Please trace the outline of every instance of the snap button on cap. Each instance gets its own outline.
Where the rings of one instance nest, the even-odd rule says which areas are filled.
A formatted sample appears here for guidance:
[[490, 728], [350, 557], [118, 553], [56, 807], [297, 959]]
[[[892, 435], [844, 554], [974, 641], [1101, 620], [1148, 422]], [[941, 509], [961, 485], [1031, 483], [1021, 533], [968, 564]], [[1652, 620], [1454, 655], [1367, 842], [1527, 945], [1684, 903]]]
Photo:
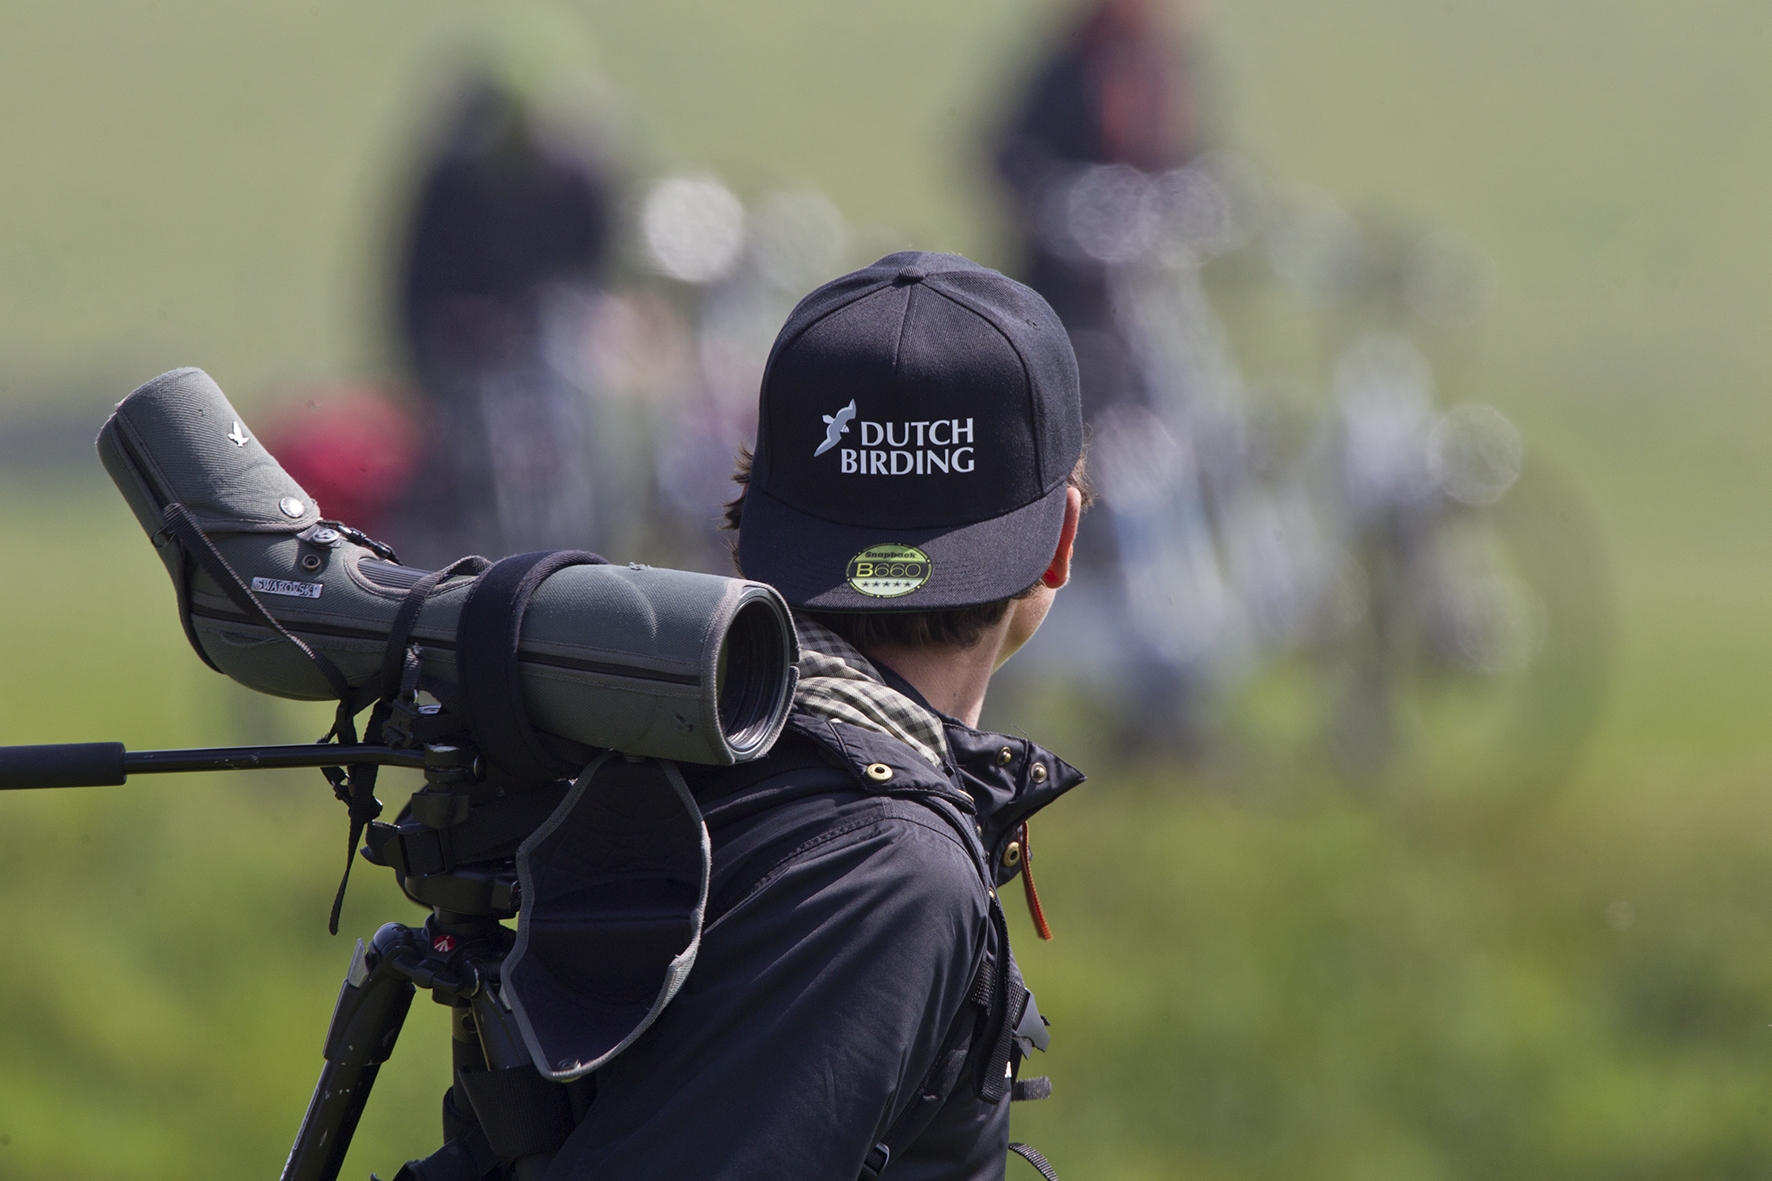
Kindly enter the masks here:
[[306, 511], [304, 503], [299, 499], [294, 497], [284, 497], [279, 500], [278, 505], [280, 511], [285, 515], [293, 519], [299, 519]]
[[867, 778], [876, 782], [886, 782], [893, 778], [894, 771], [888, 764], [877, 762], [866, 766], [865, 771]]
[[1001, 859], [1003, 866], [1007, 868], [1013, 868], [1020, 863], [1022, 853], [1020, 843], [1012, 840], [1005, 848], [1002, 854]]
[[1039, 784], [1045, 782], [1048, 773], [1045, 764], [1041, 763], [1035, 763], [1030, 771], [1030, 777], [1034, 783]]
[[997, 765], [1002, 766], [1008, 765], [1013, 759], [1013, 752], [1010, 747], [1004, 746], [998, 752], [996, 758]]
[[303, 570], [310, 572], [319, 570], [323, 562], [319, 554], [307, 553], [300, 558], [299, 564]]

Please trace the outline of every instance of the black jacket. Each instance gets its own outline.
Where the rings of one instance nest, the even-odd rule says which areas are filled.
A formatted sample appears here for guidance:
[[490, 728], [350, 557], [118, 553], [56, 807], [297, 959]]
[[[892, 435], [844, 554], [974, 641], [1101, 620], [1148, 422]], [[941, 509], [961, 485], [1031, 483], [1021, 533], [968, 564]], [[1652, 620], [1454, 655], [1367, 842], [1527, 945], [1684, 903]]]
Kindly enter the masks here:
[[1012, 962], [996, 891], [1020, 870], [1003, 865], [1005, 849], [1025, 818], [1082, 780], [1081, 773], [1025, 740], [979, 732], [946, 719], [951, 762], [938, 769], [896, 738], [797, 712], [772, 754], [735, 768], [683, 768], [707, 819], [714, 868], [701, 950], [687, 983], [650, 1029], [596, 1075], [596, 1097], [546, 1175], [555, 1181], [726, 1179], [733, 1181], [852, 1181], [883, 1165], [890, 1181], [968, 1181], [1004, 1175], [1009, 1116], [1007, 1078], [1020, 1058], [1012, 1034], [1032, 1035], [1040, 1020]]

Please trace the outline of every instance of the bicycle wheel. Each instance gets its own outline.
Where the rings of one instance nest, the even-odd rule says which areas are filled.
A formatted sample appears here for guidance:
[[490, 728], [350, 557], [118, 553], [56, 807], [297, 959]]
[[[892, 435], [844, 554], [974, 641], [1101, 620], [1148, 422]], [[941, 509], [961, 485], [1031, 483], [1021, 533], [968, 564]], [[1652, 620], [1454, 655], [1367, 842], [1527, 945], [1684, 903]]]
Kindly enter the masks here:
[[1368, 539], [1352, 554], [1332, 611], [1341, 617], [1312, 643], [1252, 675], [1226, 702], [1223, 733], [1244, 761], [1294, 775], [1328, 765], [1355, 788], [1399, 795], [1452, 797], [1516, 806], [1554, 791], [1578, 765], [1601, 705], [1612, 632], [1611, 580], [1592, 516], [1578, 492], [1544, 463], [1529, 463], [1508, 495], [1495, 505], [1440, 513], [1407, 541]]

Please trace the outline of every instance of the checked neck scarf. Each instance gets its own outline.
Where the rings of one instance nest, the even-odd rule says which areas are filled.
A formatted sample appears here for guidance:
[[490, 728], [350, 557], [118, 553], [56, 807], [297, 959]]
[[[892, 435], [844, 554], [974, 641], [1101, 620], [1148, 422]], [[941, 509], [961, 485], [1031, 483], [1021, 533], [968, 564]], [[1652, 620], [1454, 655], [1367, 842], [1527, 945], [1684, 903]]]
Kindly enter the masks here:
[[795, 706], [815, 716], [843, 722], [892, 736], [913, 748], [937, 768], [946, 761], [948, 747], [942, 721], [936, 714], [885, 683], [876, 666], [845, 640], [817, 622], [799, 618], [795, 621], [801, 649], [799, 685], [795, 695]]

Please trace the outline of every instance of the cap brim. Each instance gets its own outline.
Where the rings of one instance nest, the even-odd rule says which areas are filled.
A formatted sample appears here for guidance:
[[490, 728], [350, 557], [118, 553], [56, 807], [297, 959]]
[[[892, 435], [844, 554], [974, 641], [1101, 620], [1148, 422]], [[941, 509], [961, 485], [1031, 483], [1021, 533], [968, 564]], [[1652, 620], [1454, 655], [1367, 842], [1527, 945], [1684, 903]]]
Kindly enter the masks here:
[[[1052, 492], [1010, 513], [973, 524], [931, 529], [890, 529], [834, 523], [788, 507], [754, 485], [746, 491], [738, 556], [746, 577], [773, 585], [792, 606], [835, 611], [924, 611], [966, 607], [1007, 599], [1031, 587], [1050, 565], [1062, 530], [1068, 489], [1062, 482]], [[906, 546], [921, 550], [929, 558], [928, 580], [907, 593], [891, 597], [866, 594], [849, 583], [850, 562], [869, 548]]]

